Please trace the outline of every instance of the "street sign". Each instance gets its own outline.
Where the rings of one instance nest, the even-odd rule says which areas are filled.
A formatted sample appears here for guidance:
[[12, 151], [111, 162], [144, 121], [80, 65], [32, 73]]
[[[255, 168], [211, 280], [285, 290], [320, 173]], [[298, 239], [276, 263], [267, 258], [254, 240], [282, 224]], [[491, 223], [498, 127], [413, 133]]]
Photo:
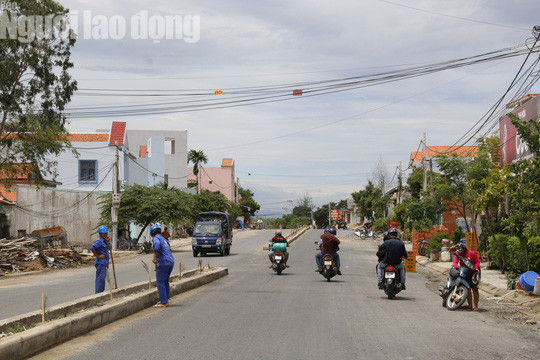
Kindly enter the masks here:
[[478, 240], [475, 232], [474, 235], [474, 241], [472, 241], [473, 235], [473, 233], [469, 232], [466, 232], [466, 245], [467, 249], [470, 249], [471, 251], [478, 252]]
[[407, 254], [408, 258], [406, 259], [404, 259], [404, 264], [406, 272], [411, 273], [417, 272], [415, 271], [416, 259], [416, 252], [414, 251], [407, 251]]

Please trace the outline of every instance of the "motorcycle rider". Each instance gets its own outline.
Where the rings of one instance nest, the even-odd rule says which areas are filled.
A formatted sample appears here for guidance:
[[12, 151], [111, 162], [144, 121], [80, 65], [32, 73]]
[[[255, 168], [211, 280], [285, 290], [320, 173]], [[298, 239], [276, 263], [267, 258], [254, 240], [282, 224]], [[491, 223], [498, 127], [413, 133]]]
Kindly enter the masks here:
[[340, 269], [340, 260], [339, 255], [336, 251], [336, 246], [340, 244], [339, 239], [335, 236], [337, 232], [335, 228], [331, 227], [330, 229], [321, 235], [322, 244], [320, 245], [321, 251], [316, 254], [316, 259], [317, 269], [314, 271], [321, 272], [323, 267], [323, 255], [330, 254], [334, 257], [334, 259], [337, 269], [337, 274], [342, 276]]
[[[288, 248], [289, 244], [285, 237], [282, 236], [282, 231], [278, 229], [275, 233], [275, 235], [271, 240], [271, 244], [278, 243], [286, 243]], [[287, 263], [289, 257], [289, 253], [285, 250], [284, 255], [285, 256], [284, 261], [285, 267], [289, 267]], [[273, 260], [274, 252], [270, 250], [268, 255], [271, 263], [272, 264], [273, 264]], [[273, 266], [272, 265], [268, 268], [272, 268]]]
[[388, 229], [388, 240], [386, 240], [379, 246], [378, 253], [382, 256], [383, 252], [384, 254], [383, 260], [379, 262], [377, 269], [378, 285], [379, 289], [383, 289], [383, 270], [387, 265], [391, 265], [398, 269], [400, 274], [400, 279], [402, 286], [402, 290], [405, 290], [405, 268], [402, 262], [402, 258], [407, 258], [407, 254], [404, 243], [399, 239], [397, 238], [398, 230], [394, 228]]
[[[464, 266], [463, 261], [459, 259], [459, 255], [460, 256], [465, 259], [470, 259], [472, 262], [477, 272], [481, 271], [480, 270], [480, 261], [477, 255], [474, 251], [467, 249], [466, 245], [459, 243], [456, 247], [456, 255], [453, 262], [453, 267], [457, 269], [461, 266]], [[474, 311], [478, 311], [479, 292], [477, 287], [478, 283], [474, 284], [472, 280], [473, 272], [468, 280], [468, 281], [471, 286], [472, 294], [469, 292], [467, 297], [468, 305], [463, 307], [470, 309], [474, 309]], [[472, 298], [474, 294], [474, 308], [472, 307], [473, 303]]]

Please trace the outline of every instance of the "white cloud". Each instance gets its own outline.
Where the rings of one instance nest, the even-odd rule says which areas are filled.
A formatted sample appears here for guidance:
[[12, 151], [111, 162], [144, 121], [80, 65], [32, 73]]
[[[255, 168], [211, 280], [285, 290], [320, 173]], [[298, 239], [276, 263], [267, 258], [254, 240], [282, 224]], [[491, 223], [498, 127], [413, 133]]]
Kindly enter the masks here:
[[[177, 3], [161, 0], [99, 1], [61, 0], [67, 7], [81, 11], [87, 10], [108, 15], [120, 14], [129, 17], [142, 10], [163, 14], [201, 15], [201, 35], [199, 43], [189, 44], [180, 40], [155, 42], [127, 39], [120, 41], [80, 40], [73, 51], [74, 73], [81, 88], [160, 89], [227, 89], [233, 87], [293, 83], [388, 71], [391, 65], [425, 64], [469, 56], [521, 43], [527, 39], [540, 11], [540, 3], [529, 1], [418, 1], [413, 4], [427, 13], [374, 0], [321, 2], [307, 1], [185, 1]], [[504, 92], [524, 59], [518, 58], [499, 63], [490, 63], [442, 72], [420, 78], [329, 95], [268, 104], [217, 110], [126, 118], [129, 128], [188, 129], [189, 148], [206, 150], [213, 165], [218, 165], [222, 157], [234, 157], [241, 181], [253, 188], [258, 201], [298, 199], [308, 190], [319, 204], [340, 200], [366, 183], [368, 175], [343, 176], [339, 174], [370, 174], [381, 153], [391, 174], [400, 160], [406, 168], [411, 150], [416, 150], [423, 131], [427, 132], [428, 144], [447, 145], [455, 141], [490, 108]], [[101, 106], [108, 104], [151, 102], [156, 99], [131, 99], [76, 96], [71, 106]], [[70, 126], [75, 132], [108, 127], [112, 118], [74, 120]], [[505, 25], [497, 26], [456, 19], [449, 15]], [[248, 173], [290, 175], [290, 177], [248, 176]], [[237, 145], [255, 142], [247, 147]]]

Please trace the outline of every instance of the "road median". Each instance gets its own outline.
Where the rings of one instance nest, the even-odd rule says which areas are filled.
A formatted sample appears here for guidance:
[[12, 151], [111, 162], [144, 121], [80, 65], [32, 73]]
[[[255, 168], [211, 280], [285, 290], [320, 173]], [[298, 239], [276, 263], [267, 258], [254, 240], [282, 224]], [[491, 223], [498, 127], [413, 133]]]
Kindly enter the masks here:
[[[113, 291], [113, 301], [106, 301], [111, 298], [109, 293], [99, 294], [56, 306], [47, 311], [47, 318], [51, 320], [16, 334], [0, 339], [0, 358], [13, 360], [24, 359], [66, 341], [145, 309], [154, 305], [159, 300], [154, 280], [150, 290], [148, 282], [143, 282]], [[177, 295], [212, 282], [228, 274], [228, 268], [215, 268], [201, 272], [197, 269], [182, 273], [182, 279], [178, 281], [178, 275], [172, 278], [170, 285], [170, 292], [171, 296]], [[3, 320], [0, 324], [0, 329], [8, 329], [16, 324], [28, 324], [24, 326], [32, 326], [41, 320], [41, 312], [39, 311]]]

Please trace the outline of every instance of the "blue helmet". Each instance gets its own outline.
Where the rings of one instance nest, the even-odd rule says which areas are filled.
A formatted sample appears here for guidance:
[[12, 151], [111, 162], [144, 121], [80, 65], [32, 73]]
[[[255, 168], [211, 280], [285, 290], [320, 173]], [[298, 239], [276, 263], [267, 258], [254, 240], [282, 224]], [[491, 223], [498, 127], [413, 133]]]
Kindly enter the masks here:
[[150, 229], [150, 233], [152, 234], [155, 230], [159, 230], [160, 233], [161, 229], [159, 225], [152, 225]]
[[397, 236], [398, 234], [398, 230], [395, 228], [390, 228], [387, 233], [388, 233], [388, 236]]
[[333, 227], [329, 229], [328, 232], [334, 235], [338, 234], [337, 233], [336, 229]]
[[101, 225], [98, 229], [98, 233], [102, 233], [106, 234], [110, 231], [108, 229], [105, 225]]
[[327, 232], [331, 229], [328, 228], [327, 227], [324, 231], [325, 234]]

